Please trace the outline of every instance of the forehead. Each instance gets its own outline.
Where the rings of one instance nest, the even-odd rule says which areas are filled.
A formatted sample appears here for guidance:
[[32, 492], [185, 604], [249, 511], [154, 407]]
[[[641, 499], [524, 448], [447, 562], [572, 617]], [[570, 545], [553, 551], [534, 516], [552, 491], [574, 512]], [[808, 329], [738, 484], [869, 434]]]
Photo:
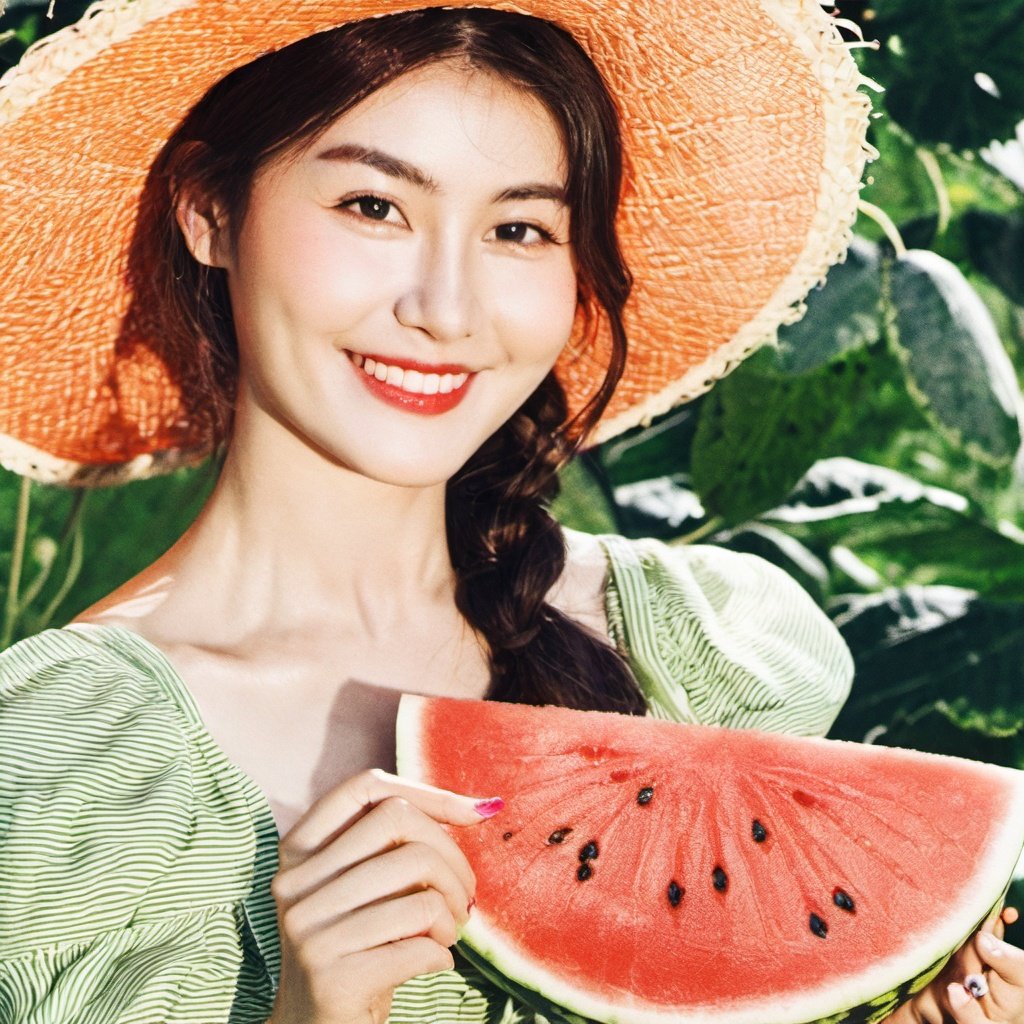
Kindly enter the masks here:
[[444, 177], [471, 174], [523, 176], [529, 180], [564, 181], [567, 171], [565, 150], [559, 125], [544, 103], [525, 89], [489, 71], [473, 68], [460, 61], [439, 61], [406, 73], [384, 86], [337, 119], [309, 149], [312, 156], [345, 142], [376, 148], [427, 171], [430, 176], [443, 183]]

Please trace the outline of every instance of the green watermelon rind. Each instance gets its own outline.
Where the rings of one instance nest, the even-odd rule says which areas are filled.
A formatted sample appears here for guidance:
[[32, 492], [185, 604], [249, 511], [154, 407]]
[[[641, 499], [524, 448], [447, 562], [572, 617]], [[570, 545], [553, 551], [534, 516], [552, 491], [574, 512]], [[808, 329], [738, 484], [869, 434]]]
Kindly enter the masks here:
[[[972, 770], [997, 777], [1012, 793], [1004, 819], [990, 837], [987, 856], [980, 858], [973, 878], [965, 880], [958, 893], [951, 893], [943, 927], [936, 922], [912, 944], [866, 971], [842, 981], [832, 979], [820, 987], [777, 997], [771, 1009], [777, 1024], [807, 1024], [820, 1021], [847, 1022], [883, 1020], [899, 1003], [892, 1001], [930, 971], [934, 975], [1003, 898], [1022, 849], [1020, 821], [1024, 821], [1024, 772], [972, 761]], [[765, 1024], [765, 1007], [748, 999], [741, 1005], [722, 1004], [683, 1011], [603, 998], [591, 988], [537, 966], [489, 919], [486, 909], [478, 905], [460, 935], [460, 947], [474, 951], [473, 962], [487, 961], [507, 980], [526, 993], [536, 993], [545, 1005], [572, 1014], [575, 1019], [610, 1024], [720, 1024], [724, 1017], [732, 1024]], [[403, 694], [396, 724], [398, 774], [433, 785], [421, 747], [421, 715], [432, 699]], [[868, 756], [888, 757], [898, 752], [894, 749], [853, 743]], [[962, 765], [964, 760], [930, 753], [898, 751], [915, 757]], [[802, 737], [801, 742], [833, 749], [847, 741]], [[868, 1016], [857, 1018], [851, 1014], [861, 1007], [876, 1007]]]
[[[897, 988], [886, 992], [866, 1002], [805, 1024], [878, 1024], [937, 977], [959, 947], [987, 921], [1001, 912], [1008, 884], [999, 899], [954, 949]], [[466, 941], [461, 938], [457, 945], [458, 953], [482, 975], [520, 1003], [549, 1020], [561, 1024], [618, 1024], [619, 1018], [613, 1016], [602, 1022], [583, 1017], [567, 1008], [554, 1003], [540, 992], [509, 979]], [[761, 1013], [770, 1014], [770, 1007], [763, 1004]], [[763, 1024], [774, 1024], [770, 1019]]]

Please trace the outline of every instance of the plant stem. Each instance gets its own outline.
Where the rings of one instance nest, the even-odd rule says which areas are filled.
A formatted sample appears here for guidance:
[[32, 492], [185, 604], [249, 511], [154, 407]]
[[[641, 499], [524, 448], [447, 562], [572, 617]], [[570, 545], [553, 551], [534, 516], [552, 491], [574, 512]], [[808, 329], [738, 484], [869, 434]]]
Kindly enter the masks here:
[[687, 534], [675, 539], [672, 543], [682, 545], [695, 543], [718, 530], [724, 525], [725, 521], [722, 516], [714, 516], [698, 527]]
[[858, 210], [876, 222], [883, 231], [895, 250], [897, 257], [905, 256], [907, 248], [897, 227], [887, 213], [876, 205], [861, 199], [858, 202]]
[[84, 533], [81, 516], [75, 520], [70, 559], [67, 571], [59, 589], [45, 609], [36, 625], [37, 631], [47, 628], [64, 600], [79, 576], [83, 563], [84, 541]]
[[949, 224], [952, 214], [952, 206], [948, 189], [945, 183], [942, 171], [934, 152], [919, 145], [914, 152], [927, 173], [935, 192], [938, 208], [937, 234], [940, 236], [944, 234]]
[[[56, 557], [42, 568], [25, 592], [19, 604], [18, 612], [19, 616], [28, 608], [38, 595], [47, 581], [57, 559]], [[63, 548], [68, 538], [76, 527], [84, 506], [86, 492], [80, 488], [75, 493], [71, 509], [60, 534], [59, 549]]]
[[19, 610], [18, 598], [27, 532], [31, 490], [31, 480], [27, 477], [21, 477], [12, 550], [11, 562], [5, 606], [3, 629], [0, 639], [0, 649], [6, 648], [12, 642]]

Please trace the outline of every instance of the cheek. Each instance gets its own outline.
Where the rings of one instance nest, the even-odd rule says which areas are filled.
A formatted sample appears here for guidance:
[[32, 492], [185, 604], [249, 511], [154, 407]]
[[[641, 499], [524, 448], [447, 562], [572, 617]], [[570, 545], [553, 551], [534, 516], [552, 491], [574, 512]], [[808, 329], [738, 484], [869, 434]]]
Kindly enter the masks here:
[[527, 273], [512, 275], [497, 292], [501, 313], [501, 321], [506, 327], [507, 335], [516, 350], [509, 354], [522, 362], [544, 364], [547, 369], [553, 364], [569, 339], [575, 320], [577, 301], [577, 283], [571, 260], [540, 262]]
[[300, 216], [254, 219], [248, 223], [239, 250], [238, 296], [257, 319], [255, 325], [329, 332], [340, 330], [380, 304], [382, 287], [389, 278], [381, 246], [368, 245], [358, 238], [349, 237], [340, 245], [341, 233], [322, 214], [304, 219]]

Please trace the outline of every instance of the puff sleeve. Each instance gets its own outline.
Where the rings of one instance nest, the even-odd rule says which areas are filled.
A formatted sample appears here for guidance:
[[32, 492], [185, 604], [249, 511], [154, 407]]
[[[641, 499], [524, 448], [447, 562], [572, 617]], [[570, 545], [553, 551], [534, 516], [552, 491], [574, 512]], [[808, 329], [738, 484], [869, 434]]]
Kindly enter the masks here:
[[837, 629], [799, 584], [778, 567], [756, 556], [705, 545], [671, 547], [655, 540], [630, 541], [620, 537], [601, 537], [611, 572], [606, 602], [612, 638], [625, 653], [646, 696], [652, 715], [690, 722], [809, 735], [825, 735], [848, 696], [853, 676], [853, 660]]
[[243, 932], [244, 902], [253, 878], [254, 833], [248, 796], [211, 769], [174, 700], [143, 666], [133, 666], [71, 630], [52, 630], [21, 642], [0, 655], [0, 1019], [7, 1024], [111, 1024], [167, 1022], [205, 1024], [229, 1020], [240, 982], [246, 979]]

